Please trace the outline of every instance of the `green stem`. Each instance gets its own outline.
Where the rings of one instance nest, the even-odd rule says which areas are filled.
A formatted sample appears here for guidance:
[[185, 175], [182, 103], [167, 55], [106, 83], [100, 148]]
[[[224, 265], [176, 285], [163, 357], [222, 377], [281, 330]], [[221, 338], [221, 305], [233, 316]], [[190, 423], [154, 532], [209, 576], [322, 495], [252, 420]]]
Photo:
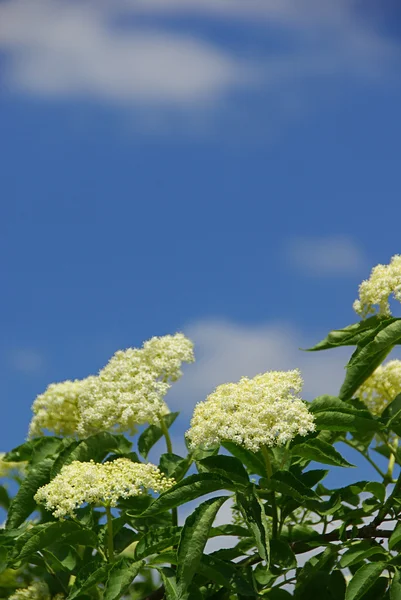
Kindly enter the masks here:
[[166, 440], [167, 451], [169, 454], [173, 454], [172, 444], [168, 429], [164, 420], [162, 416], [160, 419], [160, 425], [164, 436]]
[[[272, 515], [272, 537], [276, 540], [278, 533], [278, 516], [276, 500], [275, 493], [273, 490], [271, 495]], [[269, 481], [273, 474], [272, 466], [269, 455], [266, 446], [262, 446], [262, 454], [264, 459], [267, 477]]]
[[370, 464], [380, 475], [383, 479], [386, 479], [386, 475], [376, 464], [371, 458], [368, 453], [367, 451], [363, 452], [353, 445], [349, 440], [345, 439], [344, 438], [343, 443], [344, 443], [360, 453]]
[[111, 512], [110, 505], [105, 505], [106, 514], [107, 518], [107, 540], [108, 556], [109, 562], [113, 562], [114, 560], [114, 554], [113, 535], [113, 531], [112, 516]]
[[[172, 454], [173, 452], [172, 443], [168, 428], [162, 416], [160, 419], [160, 425], [164, 436], [166, 441], [167, 453]], [[176, 507], [172, 509], [172, 526], [177, 528], [178, 524], [178, 511]]]
[[393, 442], [393, 444], [388, 444], [396, 451], [392, 453], [389, 459], [387, 474], [388, 478], [392, 480], [393, 471], [395, 464], [396, 454], [398, 447], [398, 437], [396, 436]]

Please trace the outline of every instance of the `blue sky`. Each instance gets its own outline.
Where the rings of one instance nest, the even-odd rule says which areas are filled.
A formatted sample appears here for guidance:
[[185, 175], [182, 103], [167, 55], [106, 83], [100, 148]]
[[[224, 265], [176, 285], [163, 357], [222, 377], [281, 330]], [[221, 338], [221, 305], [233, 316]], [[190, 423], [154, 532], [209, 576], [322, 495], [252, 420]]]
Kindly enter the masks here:
[[50, 382], [83, 377], [98, 370], [117, 349], [136, 346], [149, 337], [183, 330], [195, 340], [198, 359], [171, 393], [171, 407], [183, 410], [186, 424], [195, 401], [201, 400], [219, 383], [266, 370], [300, 367], [305, 375], [305, 398], [337, 390], [348, 353], [305, 354], [297, 350], [319, 340], [330, 329], [356, 321], [351, 307], [361, 280], [369, 275], [371, 267], [399, 252], [401, 116], [401, 9], [392, 1], [236, 0], [150, 0], [112, 1], [7, 0], [0, 2], [0, 143], [3, 199], [0, 238], [3, 275], [0, 356], [3, 408], [0, 426], [2, 450], [19, 444], [26, 434], [32, 401]]

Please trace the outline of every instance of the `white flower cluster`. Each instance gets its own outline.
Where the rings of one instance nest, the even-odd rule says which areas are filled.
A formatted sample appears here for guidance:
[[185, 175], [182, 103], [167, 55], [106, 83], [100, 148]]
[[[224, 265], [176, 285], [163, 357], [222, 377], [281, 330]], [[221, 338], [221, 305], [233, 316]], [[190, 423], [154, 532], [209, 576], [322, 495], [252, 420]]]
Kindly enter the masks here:
[[83, 504], [116, 506], [118, 499], [140, 495], [148, 488], [161, 493], [176, 483], [172, 478], [166, 478], [154, 464], [135, 463], [125, 458], [120, 458], [106, 463], [84, 462], [75, 461], [63, 467], [58, 475], [48, 484], [39, 488], [35, 495], [35, 501], [42, 504], [58, 518], [62, 518], [68, 515], [74, 516], [74, 510]]
[[362, 282], [359, 287], [359, 298], [354, 302], [353, 307], [356, 312], [364, 318], [376, 312], [375, 306], [378, 306], [378, 314], [384, 316], [390, 316], [391, 314], [389, 303], [389, 298], [392, 293], [395, 299], [401, 302], [401, 255], [394, 255], [388, 265], [384, 265], [380, 264], [373, 268], [369, 279]]
[[186, 434], [191, 447], [202, 446], [206, 448], [228, 440], [256, 452], [263, 446], [283, 445], [299, 434], [304, 436], [315, 429], [314, 420], [306, 405], [297, 395], [301, 390], [303, 382], [299, 370], [285, 372], [273, 371], [262, 374], [250, 379], [243, 377], [239, 382], [220, 385], [206, 400], [196, 405], [191, 423], [191, 427]]
[[360, 387], [357, 393], [359, 397], [367, 406], [372, 413], [379, 416], [389, 404], [394, 400], [397, 395], [401, 393], [401, 360], [392, 360], [383, 365], [379, 366], [374, 372]]
[[44, 393], [39, 395], [35, 400], [32, 406], [32, 410], [34, 414], [29, 427], [29, 437], [40, 436], [46, 430], [52, 431], [55, 435], [67, 436], [76, 434], [79, 421], [79, 411], [78, 406], [79, 398], [83, 390], [89, 379], [96, 379], [95, 377], [91, 377], [83, 380], [65, 381], [60, 383], [54, 383], [49, 385]]
[[180, 378], [182, 362], [194, 362], [193, 343], [181, 333], [177, 334], [151, 338], [139, 349], [133, 348], [116, 352], [107, 365], [100, 371], [98, 376], [91, 376], [83, 380], [69, 381], [50, 385], [44, 393], [37, 397], [32, 407], [34, 414], [30, 425], [29, 436], [41, 435], [47, 430], [59, 435], [77, 435], [81, 438], [98, 431], [111, 430], [134, 432], [136, 425], [147, 423], [158, 424], [161, 416], [169, 412], [164, 399], [172, 383]]
[[34, 582], [29, 586], [25, 588], [20, 588], [15, 591], [14, 594], [9, 597], [9, 600], [51, 600], [50, 592], [46, 583], [44, 582]]

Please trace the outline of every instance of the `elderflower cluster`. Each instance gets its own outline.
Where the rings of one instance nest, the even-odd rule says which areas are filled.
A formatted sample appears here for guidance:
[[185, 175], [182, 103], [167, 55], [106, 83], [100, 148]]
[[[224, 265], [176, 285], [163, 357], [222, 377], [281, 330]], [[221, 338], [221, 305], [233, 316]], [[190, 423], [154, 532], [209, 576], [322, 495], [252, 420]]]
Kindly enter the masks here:
[[116, 506], [119, 498], [125, 498], [142, 494], [148, 488], [156, 492], [162, 492], [174, 485], [175, 481], [166, 477], [154, 464], [135, 463], [126, 458], [121, 458], [107, 463], [83, 462], [75, 461], [63, 467], [58, 475], [48, 484], [39, 488], [35, 495], [35, 501], [42, 504], [58, 518], [62, 518], [67, 515], [74, 516], [74, 510], [83, 504]]
[[401, 255], [394, 255], [388, 265], [384, 265], [380, 264], [373, 268], [369, 279], [362, 282], [359, 287], [359, 298], [354, 302], [353, 307], [356, 312], [364, 318], [376, 312], [375, 306], [378, 307], [377, 313], [382, 316], [391, 316], [389, 301], [389, 297], [393, 294], [394, 298], [401, 302]]
[[180, 332], [173, 336], [155, 337], [144, 343], [141, 349], [132, 348], [116, 352], [109, 362], [100, 372], [98, 378], [87, 385], [80, 397], [80, 422], [78, 426], [78, 432], [83, 435], [96, 431], [100, 428], [107, 429], [116, 428], [120, 431], [135, 431], [135, 425], [145, 423], [158, 424], [161, 417], [169, 412], [164, 398], [171, 386], [171, 382], [178, 380], [181, 375], [181, 366], [183, 362], [194, 362], [193, 343]]
[[315, 429], [314, 420], [306, 405], [297, 395], [301, 390], [303, 384], [299, 369], [287, 372], [273, 371], [262, 374], [250, 379], [243, 377], [239, 382], [221, 385], [203, 402], [198, 403], [195, 408], [190, 429], [186, 434], [191, 447], [199, 446], [208, 447], [219, 444], [224, 441], [231, 441], [252, 451], [257, 451], [263, 446], [283, 445], [298, 434], [303, 436]]
[[373, 373], [360, 387], [358, 391], [359, 398], [364, 402], [372, 413], [379, 416], [389, 404], [394, 400], [397, 395], [401, 393], [401, 360], [392, 360], [383, 365], [379, 366]]
[[20, 588], [15, 591], [14, 594], [9, 597], [9, 600], [51, 600], [51, 596], [47, 584], [44, 582], [34, 582], [29, 586], [25, 588]]
[[34, 414], [29, 427], [29, 437], [39, 436], [43, 434], [45, 430], [52, 431], [55, 435], [67, 436], [76, 434], [79, 421], [79, 399], [85, 386], [89, 383], [89, 380], [96, 380], [95, 376], [82, 380], [66, 381], [59, 383], [54, 383], [49, 385], [44, 393], [39, 395], [35, 400], [32, 406], [32, 410]]
[[76, 435], [84, 437], [92, 433], [106, 430], [135, 432], [136, 426], [144, 423], [159, 424], [161, 416], [170, 412], [164, 399], [173, 382], [179, 379], [182, 374], [181, 367], [183, 362], [194, 362], [193, 343], [181, 333], [149, 339], [140, 349], [134, 348], [116, 352], [107, 365], [100, 371], [98, 376], [91, 376], [83, 380], [68, 381], [50, 385], [44, 393], [37, 397], [32, 407], [34, 413], [29, 430], [30, 437], [41, 435], [47, 430], [59, 435]]

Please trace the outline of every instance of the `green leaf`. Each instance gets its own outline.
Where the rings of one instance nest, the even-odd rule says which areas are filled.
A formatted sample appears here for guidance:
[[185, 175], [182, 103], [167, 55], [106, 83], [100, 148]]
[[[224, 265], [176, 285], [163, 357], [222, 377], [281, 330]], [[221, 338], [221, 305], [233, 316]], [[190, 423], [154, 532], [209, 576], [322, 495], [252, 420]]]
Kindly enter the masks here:
[[165, 591], [166, 600], [179, 600], [176, 580], [175, 575], [175, 571], [167, 567], [163, 567], [158, 569], [161, 575]]
[[269, 590], [267, 594], [263, 594], [263, 598], [266, 598], [266, 600], [291, 600], [293, 597], [290, 593], [285, 590], [278, 588], [271, 588], [273, 589]]
[[383, 571], [386, 567], [386, 562], [378, 562], [376, 563], [371, 563], [361, 566], [355, 574], [349, 583], [346, 591], [345, 600], [358, 600], [363, 597], [366, 592], [373, 586], [380, 576]]
[[87, 462], [92, 459], [96, 462], [100, 462], [112, 451], [117, 451], [125, 453], [130, 451], [132, 444], [122, 435], [113, 434], [106, 432], [100, 432], [85, 439], [72, 444], [62, 452], [56, 460], [52, 469], [51, 476], [53, 478], [59, 473], [62, 467], [71, 463], [74, 461]]
[[96, 547], [97, 543], [97, 537], [95, 533], [88, 529], [84, 528], [72, 521], [61, 521], [42, 524], [33, 527], [22, 536], [18, 541], [18, 545], [22, 544], [18, 556], [18, 560], [26, 560], [34, 553], [55, 543], [64, 544], [78, 544], [92, 547]]
[[401, 523], [398, 523], [389, 540], [388, 545], [389, 546], [389, 550], [393, 550], [393, 548], [397, 545], [398, 545], [401, 540]]
[[241, 569], [234, 563], [223, 560], [214, 554], [203, 554], [200, 565], [198, 567], [198, 573], [214, 583], [216, 583], [247, 597], [255, 597], [256, 595], [253, 584], [249, 582], [245, 569]]
[[177, 570], [177, 579], [178, 583], [179, 597], [184, 596], [192, 582], [194, 576], [200, 563], [205, 545], [208, 539], [210, 529], [218, 511], [228, 498], [224, 496], [209, 499], [196, 508], [194, 512], [187, 518], [181, 534], [180, 541], [177, 552], [178, 561]]
[[265, 476], [266, 472], [264, 463], [262, 458], [261, 458], [256, 454], [232, 442], [223, 442], [222, 446], [227, 450], [234, 456], [239, 459], [241, 463], [245, 465], [251, 474], [256, 474], [261, 476]]
[[210, 531], [210, 537], [225, 536], [230, 536], [245, 537], [249, 536], [249, 532], [246, 528], [239, 525], [231, 524], [219, 525], [221, 526], [213, 527]]
[[386, 494], [386, 489], [384, 485], [382, 483], [373, 481], [372, 482], [368, 482], [365, 486], [364, 491], [368, 492], [374, 495], [380, 502], [384, 502]]
[[32, 464], [36, 464], [46, 458], [54, 456], [63, 444], [62, 438], [54, 437], [48, 437], [46, 436], [30, 440], [12, 450], [5, 455], [4, 460], [14, 462], [22, 462], [27, 461]]
[[105, 582], [113, 565], [112, 563], [104, 563], [99, 565], [99, 560], [95, 559], [89, 563], [85, 564], [83, 568], [78, 572], [77, 578], [71, 591], [66, 600], [73, 600], [78, 597], [83, 595], [93, 587]]
[[346, 376], [339, 395], [340, 399], [345, 400], [349, 399], [360, 386], [373, 372], [383, 361], [394, 345], [400, 343], [401, 339], [401, 319], [389, 319], [384, 327], [379, 326], [372, 340], [362, 347], [358, 346], [356, 351], [348, 363]]
[[369, 318], [348, 326], [342, 329], [337, 330], [333, 330], [328, 334], [326, 338], [311, 348], [307, 349], [307, 351], [318, 351], [343, 346], [355, 345], [362, 340], [368, 337], [379, 327], [385, 327], [387, 323], [393, 321], [393, 319], [385, 319], [376, 315]]
[[270, 542], [270, 560], [271, 564], [276, 565], [283, 567], [287, 569], [296, 567], [297, 562], [294, 553], [291, 549], [289, 543], [282, 540], [272, 539]]
[[162, 494], [139, 516], [142, 518], [150, 517], [166, 511], [204, 495], [219, 490], [226, 490], [235, 491], [237, 485], [230, 480], [213, 473], [203, 473], [189, 476]]
[[217, 455], [215, 456], [211, 456], [197, 462], [198, 467], [202, 472], [207, 471], [214, 472], [235, 481], [240, 485], [245, 486], [249, 485], [249, 477], [241, 461], [234, 457], [223, 455]]
[[[157, 442], [163, 436], [163, 432], [161, 427], [155, 425], [151, 425], [143, 431], [138, 440], [138, 449], [141, 455], [146, 459], [150, 450]], [[174, 422], [179, 414], [177, 411], [173, 413], [169, 413], [162, 417], [168, 429]]]
[[18, 527], [35, 509], [37, 505], [34, 499], [34, 496], [39, 488], [49, 482], [51, 469], [53, 465], [53, 459], [47, 458], [41, 462], [30, 470], [24, 478], [16, 495], [13, 499], [10, 505], [6, 525], [6, 529], [12, 529]]
[[0, 506], [6, 510], [8, 510], [11, 501], [10, 500], [7, 490], [4, 486], [0, 486]]
[[309, 405], [309, 409], [315, 416], [315, 420], [316, 428], [319, 430], [361, 432], [379, 431], [382, 427], [381, 423], [372, 416], [368, 410], [360, 410], [336, 397], [325, 395], [317, 398]]
[[400, 573], [396, 568], [395, 571], [393, 579], [390, 588], [390, 600], [401, 600], [401, 575]]
[[112, 565], [108, 577], [103, 596], [103, 600], [117, 600], [126, 593], [133, 580], [138, 574], [144, 563], [143, 561], [133, 562], [127, 559], [123, 558]]
[[268, 482], [270, 489], [291, 497], [301, 502], [305, 501], [307, 499], [316, 500], [320, 499], [315, 492], [303, 484], [301, 480], [296, 477], [290, 471], [279, 471], [275, 473]]
[[178, 544], [181, 532], [181, 527], [161, 527], [163, 528], [152, 529], [143, 536], [139, 541], [135, 549], [135, 555], [136, 559], [142, 559], [166, 549]]
[[379, 545], [374, 545], [369, 541], [363, 540], [352, 545], [342, 556], [339, 564], [341, 568], [345, 568], [358, 563], [367, 558], [374, 555], [381, 554], [387, 554], [385, 549]]
[[166, 474], [167, 477], [173, 477], [174, 479], [179, 480], [184, 476], [188, 469], [191, 463], [191, 458], [184, 458], [178, 455], [171, 453], [165, 453], [161, 455], [159, 465], [161, 471]]
[[307, 442], [293, 446], [292, 451], [293, 455], [300, 456], [309, 460], [313, 460], [320, 463], [343, 467], [354, 467], [354, 465], [350, 464], [333, 446], [317, 438], [313, 438]]
[[260, 557], [269, 565], [269, 535], [264, 507], [257, 495], [253, 486], [244, 492], [237, 492], [236, 497], [236, 502], [247, 525], [254, 539]]

